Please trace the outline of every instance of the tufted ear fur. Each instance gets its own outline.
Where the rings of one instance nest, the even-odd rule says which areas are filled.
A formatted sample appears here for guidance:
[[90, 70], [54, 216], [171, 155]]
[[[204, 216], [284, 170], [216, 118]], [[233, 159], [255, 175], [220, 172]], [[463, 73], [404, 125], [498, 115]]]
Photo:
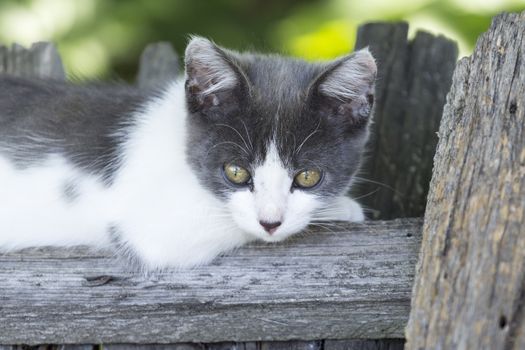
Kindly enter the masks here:
[[345, 57], [337, 60], [326, 69], [317, 79], [312, 86], [310, 94], [315, 107], [323, 114], [327, 114], [331, 118], [343, 121], [354, 128], [366, 125], [369, 121], [374, 101], [374, 85], [377, 72], [377, 68], [373, 57], [366, 47], [365, 48]]
[[190, 41], [185, 52], [186, 94], [189, 107], [193, 112], [200, 111], [204, 111], [229, 104], [240, 97], [238, 94], [242, 93], [245, 83], [245, 79], [229, 54], [207, 39], [199, 37], [193, 37]]

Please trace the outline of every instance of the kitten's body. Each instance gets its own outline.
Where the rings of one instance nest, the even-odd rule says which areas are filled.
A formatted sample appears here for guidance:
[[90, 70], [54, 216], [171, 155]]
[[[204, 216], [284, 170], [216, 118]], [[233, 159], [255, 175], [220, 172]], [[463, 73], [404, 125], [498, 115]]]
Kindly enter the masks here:
[[[137, 92], [125, 92], [122, 97], [122, 105], [112, 113], [97, 114], [101, 101], [119, 96], [118, 89], [98, 94], [99, 88], [81, 88], [72, 93], [68, 86], [57, 84], [25, 82], [21, 80], [1, 79], [0, 89], [23, 98], [14, 91], [14, 84], [27, 84], [25, 89], [32, 89], [31, 94], [44, 87], [52, 99], [60, 100], [60, 105], [53, 106], [49, 114], [40, 114], [35, 107], [33, 114], [22, 114], [13, 119], [2, 118], [1, 148], [10, 152], [8, 157], [0, 155], [0, 247], [19, 248], [38, 245], [70, 245], [85, 244], [106, 247], [115, 242], [133, 254], [137, 249], [141, 251], [141, 257], [150, 267], [160, 266], [175, 259], [178, 265], [190, 265], [207, 261], [218, 253], [244, 243], [247, 239], [228, 217], [223, 204], [201, 185], [185, 159], [186, 129], [183, 80], [176, 83], [165, 93], [169, 98], [155, 97], [143, 106], [139, 104], [146, 99]], [[92, 101], [84, 101], [82, 106], [75, 106], [76, 111], [82, 110], [88, 125], [69, 125], [60, 116], [76, 99], [83, 98], [94, 93]], [[15, 132], [37, 119], [49, 128], [31, 125], [27, 133]], [[97, 131], [88, 136], [90, 125], [96, 125]], [[130, 105], [139, 106], [130, 116]], [[70, 150], [78, 145], [86, 145], [84, 149]], [[69, 98], [62, 89], [74, 95]], [[108, 143], [105, 138], [117, 140]], [[15, 140], [14, 135], [24, 140]]]
[[[170, 266], [188, 266], [208, 262], [218, 254], [257, 238], [278, 241], [302, 229], [314, 218], [359, 221], [363, 219], [361, 208], [344, 195], [357, 168], [367, 134], [366, 125], [369, 118], [361, 95], [369, 96], [376, 67], [364, 67], [371, 62], [369, 55], [358, 62], [368, 75], [347, 102], [324, 101], [324, 96], [311, 96], [312, 82], [323, 78], [326, 66], [267, 56], [243, 55], [221, 50], [206, 40], [197, 38], [190, 45], [186, 53], [187, 77], [172, 84], [162, 92], [153, 94], [125, 88], [94, 86], [79, 87], [65, 84], [0, 77], [0, 249], [12, 249], [38, 245], [69, 245], [86, 244], [101, 247], [112, 247], [137, 258], [147, 268]], [[307, 190], [292, 186], [295, 171], [314, 166], [324, 172], [319, 185]], [[251, 183], [239, 187], [224, 179], [223, 164], [233, 161], [249, 170], [252, 176]], [[329, 115], [349, 112], [353, 115], [350, 121], [331, 120]], [[331, 99], [338, 88], [323, 81], [318, 88], [328, 90]], [[265, 230], [261, 224], [276, 221], [280, 224], [276, 231]], [[364, 72], [357, 72], [356, 81], [363, 80]], [[367, 119], [363, 125], [360, 115]]]

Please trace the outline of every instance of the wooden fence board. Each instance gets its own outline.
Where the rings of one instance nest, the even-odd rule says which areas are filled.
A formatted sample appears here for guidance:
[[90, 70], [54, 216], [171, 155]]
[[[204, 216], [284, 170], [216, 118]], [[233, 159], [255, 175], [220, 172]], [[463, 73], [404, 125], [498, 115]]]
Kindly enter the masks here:
[[178, 57], [170, 43], [164, 42], [150, 44], [146, 47], [141, 56], [137, 78], [137, 83], [140, 88], [148, 89], [159, 88], [178, 78], [180, 63]]
[[387, 340], [381, 339], [377, 340], [325, 340], [323, 350], [404, 350], [404, 339], [389, 339]]
[[525, 349], [525, 58], [525, 12], [518, 14], [503, 14], [494, 19], [490, 30], [481, 37], [472, 56], [461, 60], [455, 72], [452, 89], [448, 97], [439, 133], [440, 140], [435, 159], [434, 171], [425, 219], [424, 236], [409, 326], [407, 330], [407, 349]]
[[32, 45], [29, 49], [17, 44], [13, 44], [10, 48], [0, 45], [0, 73], [4, 73], [17, 76], [39, 78], [50, 78], [58, 80], [65, 80], [65, 71], [60, 57], [56, 48], [53, 44], [45, 42], [40, 42]]
[[131, 271], [104, 252], [94, 252], [84, 249], [32, 249], [0, 255], [0, 344], [48, 344], [165, 343], [312, 339], [377, 338], [398, 338], [402, 336], [409, 312], [410, 295], [420, 238], [421, 219], [407, 219], [383, 222], [379, 221], [362, 224], [343, 224], [329, 233], [313, 232], [277, 245], [254, 244], [219, 258], [210, 265], [189, 270], [170, 271], [144, 276]]
[[376, 99], [371, 138], [367, 149], [368, 157], [360, 174], [365, 180], [357, 180], [358, 186], [353, 192], [371, 210], [370, 214], [373, 219], [386, 219], [422, 216], [425, 209], [427, 193], [432, 171], [432, 161], [437, 141], [436, 133], [438, 130], [446, 95], [449, 90], [458, 52], [456, 43], [442, 36], [436, 36], [419, 31], [411, 42], [407, 40], [408, 27], [407, 23], [368, 23], [359, 28], [356, 45], [356, 49], [368, 46], [376, 58], [378, 66], [378, 79], [376, 85]]

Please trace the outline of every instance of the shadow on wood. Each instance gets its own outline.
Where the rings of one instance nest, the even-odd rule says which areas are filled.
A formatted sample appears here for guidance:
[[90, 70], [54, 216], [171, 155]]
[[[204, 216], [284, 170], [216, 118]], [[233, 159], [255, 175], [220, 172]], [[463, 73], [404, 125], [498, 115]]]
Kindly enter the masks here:
[[444, 37], [418, 32], [412, 41], [407, 40], [408, 28], [407, 23], [370, 23], [359, 28], [356, 45], [356, 49], [368, 46], [376, 58], [378, 66], [378, 80], [376, 86], [376, 99], [371, 139], [367, 151], [369, 156], [360, 173], [365, 180], [357, 179], [354, 194], [366, 206], [371, 209], [371, 217], [375, 219], [390, 219], [404, 217], [418, 217], [424, 214], [429, 183], [432, 175], [432, 162], [437, 142], [437, 134], [446, 94], [449, 90], [458, 52], [456, 43]]

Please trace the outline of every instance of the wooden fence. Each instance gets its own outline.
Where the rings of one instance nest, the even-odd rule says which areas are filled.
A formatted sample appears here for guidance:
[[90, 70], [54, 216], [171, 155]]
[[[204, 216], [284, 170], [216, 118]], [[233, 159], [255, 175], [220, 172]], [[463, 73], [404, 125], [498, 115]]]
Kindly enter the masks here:
[[436, 154], [423, 231], [423, 241], [413, 299], [410, 323], [407, 331], [408, 349], [525, 349], [525, 56], [525, 12], [518, 14], [505, 14], [495, 18], [489, 31], [480, 37], [472, 56], [461, 60], [457, 65], [451, 90], [448, 96], [439, 132], [440, 140]]
[[[459, 61], [439, 129], [439, 142], [433, 173], [431, 169], [445, 97], [450, 86], [457, 53], [455, 45], [447, 39], [420, 33], [408, 43], [406, 24], [368, 24], [360, 28], [356, 46], [369, 46], [379, 61], [378, 95], [370, 158], [363, 176], [371, 180], [358, 189], [376, 217], [390, 221], [369, 221], [363, 224], [346, 224], [332, 232], [314, 231], [278, 245], [253, 244], [220, 258], [208, 266], [185, 271], [173, 271], [140, 277], [117, 265], [107, 253], [81, 249], [32, 249], [0, 256], [0, 342], [7, 349], [18, 348], [12, 344], [67, 344], [52, 346], [65, 349], [128, 348], [173, 349], [403, 349], [405, 329], [410, 313], [410, 321], [406, 332], [408, 349], [525, 349], [525, 125], [525, 14], [497, 16], [489, 32], [481, 38], [472, 57]], [[50, 45], [38, 44], [28, 50], [0, 48], [0, 72], [64, 79], [59, 57]], [[169, 45], [155, 44], [144, 51], [137, 81], [142, 88], [153, 87], [178, 73], [178, 59]], [[389, 219], [423, 215], [429, 183], [430, 190], [424, 224], [422, 219]], [[421, 242], [422, 248], [416, 273], [415, 267]]]

